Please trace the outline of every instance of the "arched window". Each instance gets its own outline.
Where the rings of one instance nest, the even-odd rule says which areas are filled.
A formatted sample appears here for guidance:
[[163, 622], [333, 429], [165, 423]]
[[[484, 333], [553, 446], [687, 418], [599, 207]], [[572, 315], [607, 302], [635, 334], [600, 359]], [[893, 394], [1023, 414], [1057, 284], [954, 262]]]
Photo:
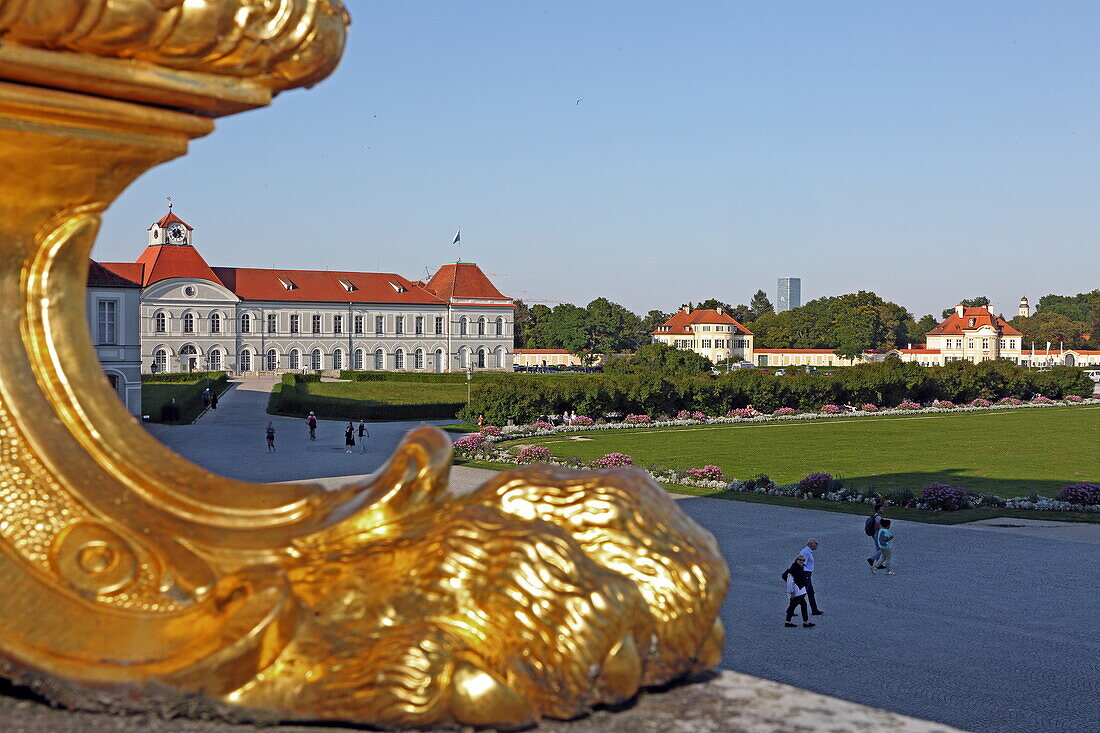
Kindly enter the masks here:
[[384, 353], [382, 349], [377, 349], [374, 353], [374, 370], [384, 370]]
[[506, 350], [502, 347], [498, 347], [495, 351], [494, 367], [499, 369], [505, 367], [505, 360]]
[[208, 366], [211, 371], [222, 371], [222, 354], [219, 348], [213, 348], [208, 355]]
[[267, 315], [267, 333], [273, 334], [277, 332], [277, 314], [271, 313]]
[[154, 354], [154, 358], [152, 371], [155, 373], [163, 373], [167, 371], [168, 355], [167, 351], [164, 349], [158, 349]]
[[167, 320], [165, 312], [159, 312], [154, 315], [155, 331], [157, 333], [167, 333]]
[[394, 370], [403, 370], [405, 367], [405, 353], [402, 349], [398, 349], [394, 354]]
[[340, 370], [344, 368], [343, 361], [343, 352], [339, 349], [335, 349], [332, 355], [332, 368], [335, 370]]
[[486, 368], [486, 350], [483, 348], [479, 348], [477, 352], [477, 368], [482, 369]]
[[240, 326], [240, 333], [251, 333], [251, 319], [250, 315], [246, 313], [241, 315]]
[[469, 368], [470, 364], [470, 354], [469, 350], [464, 347], [459, 351], [459, 364], [461, 369], [465, 370]]
[[240, 372], [248, 372], [252, 371], [252, 353], [248, 350], [243, 350], [240, 354], [239, 364], [240, 364]]
[[505, 322], [503, 317], [497, 317], [496, 322], [496, 335], [501, 336], [505, 335], [504, 329], [505, 327]]
[[414, 369], [420, 370], [424, 368], [424, 349], [416, 349], [414, 356]]
[[219, 313], [215, 312], [210, 314], [210, 333], [221, 333], [221, 317]]
[[267, 371], [276, 371], [278, 368], [278, 355], [276, 349], [269, 349], [267, 352], [267, 363], [266, 367]]
[[183, 333], [194, 333], [194, 328], [195, 322], [194, 315], [188, 311], [183, 317]]
[[365, 354], [363, 349], [356, 349], [354, 353], [352, 369], [357, 370], [363, 370], [364, 366]]
[[484, 336], [486, 329], [486, 317], [481, 317], [478, 321], [478, 336]]
[[292, 349], [289, 355], [289, 368], [293, 370], [299, 369], [301, 363], [300, 352], [296, 349]]
[[434, 360], [435, 358], [434, 370], [437, 372], [442, 372], [445, 365], [443, 351], [440, 349], [436, 349]]
[[464, 315], [460, 320], [460, 327], [459, 331], [460, 335], [468, 335], [468, 320]]
[[192, 345], [189, 344], [184, 346], [179, 350], [181, 371], [190, 372], [197, 370], [198, 366], [197, 349]]
[[310, 369], [317, 371], [321, 370], [322, 366], [322, 353], [320, 349], [316, 348], [311, 352]]

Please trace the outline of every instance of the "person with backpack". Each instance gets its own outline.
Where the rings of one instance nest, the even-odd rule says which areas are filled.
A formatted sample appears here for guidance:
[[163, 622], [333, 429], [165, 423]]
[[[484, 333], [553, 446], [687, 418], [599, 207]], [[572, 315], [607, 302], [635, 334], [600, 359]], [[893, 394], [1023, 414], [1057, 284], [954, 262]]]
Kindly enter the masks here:
[[306, 420], [309, 431], [309, 437], [310, 441], [315, 441], [316, 439], [317, 420], [314, 411], [310, 411]]
[[885, 506], [881, 500], [875, 503], [875, 512], [865, 521], [865, 534], [871, 538], [873, 546], [873, 554], [867, 560], [872, 573], [875, 573], [877, 564], [881, 557], [882, 553], [877, 540], [877, 534], [881, 526], [882, 516]]
[[816, 625], [809, 620], [806, 598], [806, 577], [804, 569], [805, 557], [798, 554], [789, 568], [782, 573], [781, 577], [786, 583], [787, 594], [789, 601], [786, 613], [785, 627], [793, 628], [797, 625], [791, 622], [796, 608], [800, 609], [804, 628], [811, 628]]

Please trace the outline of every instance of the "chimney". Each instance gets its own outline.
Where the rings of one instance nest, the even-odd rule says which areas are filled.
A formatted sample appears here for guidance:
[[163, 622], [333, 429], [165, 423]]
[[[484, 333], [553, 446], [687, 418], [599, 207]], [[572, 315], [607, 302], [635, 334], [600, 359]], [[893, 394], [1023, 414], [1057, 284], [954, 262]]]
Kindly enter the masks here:
[[716, 312], [718, 315], [722, 315], [723, 313], [723, 309], [720, 305], [716, 308]]
[[961, 304], [958, 304], [955, 309], [958, 316], [963, 316], [965, 307]]
[[909, 342], [907, 348], [911, 350], [913, 348], [913, 344]]
[[691, 311], [688, 305], [684, 305], [683, 307], [682, 305], [682, 312], [685, 313], [690, 313]]

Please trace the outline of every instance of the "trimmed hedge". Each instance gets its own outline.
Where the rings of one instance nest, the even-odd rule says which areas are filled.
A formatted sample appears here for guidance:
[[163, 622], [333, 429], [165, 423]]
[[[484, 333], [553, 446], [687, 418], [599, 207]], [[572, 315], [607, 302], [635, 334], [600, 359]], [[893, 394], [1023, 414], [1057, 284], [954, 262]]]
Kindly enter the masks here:
[[149, 374], [142, 374], [141, 379], [142, 383], [153, 382], [184, 383], [193, 382], [202, 379], [225, 382], [228, 378], [227, 373], [220, 371], [195, 371], [191, 372], [169, 372]]
[[[151, 375], [143, 375], [142, 413], [149, 416], [150, 421], [169, 424], [194, 422], [203, 410], [202, 393], [208, 386], [219, 395], [228, 390], [228, 375], [224, 372], [195, 372], [185, 375], [174, 373]], [[181, 376], [186, 376], [191, 378], [182, 380]], [[158, 379], [163, 376], [169, 379]]]
[[310, 394], [299, 385], [313, 380], [297, 380], [293, 377], [316, 375], [295, 375], [287, 374], [273, 392], [269, 402], [268, 413], [305, 418], [313, 410], [319, 419], [356, 420], [360, 419], [390, 421], [425, 419], [453, 419], [465, 403], [376, 404], [366, 404], [362, 401]]
[[855, 365], [830, 375], [796, 370], [781, 377], [750, 368], [718, 375], [664, 376], [657, 374], [596, 374], [573, 380], [531, 380], [524, 375], [492, 374], [474, 380], [471, 402], [458, 414], [461, 419], [472, 421], [482, 414], [488, 423], [504, 425], [509, 419], [528, 424], [539, 416], [569, 410], [594, 417], [615, 413], [627, 414], [674, 415], [684, 409], [718, 416], [749, 405], [766, 414], [784, 407], [815, 411], [825, 404], [873, 404], [888, 408], [907, 400], [926, 403], [945, 399], [962, 405], [979, 398], [994, 401], [1007, 397], [1028, 400], [1038, 393], [1058, 400], [1068, 395], [1091, 396], [1094, 384], [1080, 367], [1056, 367], [1040, 373], [1003, 361], [955, 362], [939, 367], [926, 367], [892, 358], [880, 363]]
[[403, 372], [365, 371], [341, 370], [340, 379], [365, 382], [387, 381], [410, 382], [462, 383], [466, 382], [466, 374], [462, 372], [439, 373]]

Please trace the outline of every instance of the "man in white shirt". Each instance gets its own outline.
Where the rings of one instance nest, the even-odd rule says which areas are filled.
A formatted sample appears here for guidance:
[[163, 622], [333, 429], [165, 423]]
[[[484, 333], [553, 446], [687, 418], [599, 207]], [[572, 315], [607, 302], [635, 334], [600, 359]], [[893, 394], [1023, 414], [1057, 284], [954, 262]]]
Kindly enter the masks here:
[[818, 540], [810, 538], [799, 554], [805, 558], [804, 568], [806, 576], [806, 590], [811, 610], [812, 615], [823, 615], [824, 612], [819, 610], [816, 603], [814, 589], [812, 583], [812, 574], [815, 565], [814, 552], [819, 546]]

